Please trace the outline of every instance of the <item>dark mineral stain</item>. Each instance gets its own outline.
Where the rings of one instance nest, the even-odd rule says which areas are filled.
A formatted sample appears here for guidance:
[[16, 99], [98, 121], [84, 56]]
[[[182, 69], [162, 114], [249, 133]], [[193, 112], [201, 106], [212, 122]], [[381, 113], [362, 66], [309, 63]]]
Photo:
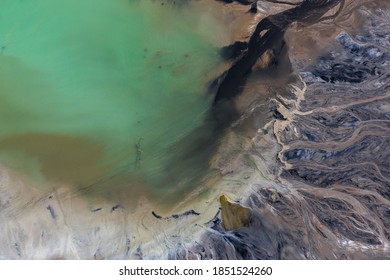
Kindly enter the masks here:
[[111, 213], [119, 209], [123, 209], [125, 207], [121, 206], [123, 205], [118, 204], [114, 205], [111, 209]]
[[54, 209], [51, 205], [48, 205], [46, 208], [49, 212], [51, 216], [54, 220], [57, 218], [57, 215]]
[[167, 217], [163, 218], [163, 217], [157, 214], [153, 211], [151, 212], [154, 217], [158, 219], [167, 219], [165, 220], [172, 219], [178, 219], [187, 216], [198, 216], [201, 214], [193, 210], [189, 210], [179, 214], [173, 214], [169, 217]]
[[154, 217], [158, 219], [162, 219], [162, 217], [158, 215], [153, 211], [151, 212]]

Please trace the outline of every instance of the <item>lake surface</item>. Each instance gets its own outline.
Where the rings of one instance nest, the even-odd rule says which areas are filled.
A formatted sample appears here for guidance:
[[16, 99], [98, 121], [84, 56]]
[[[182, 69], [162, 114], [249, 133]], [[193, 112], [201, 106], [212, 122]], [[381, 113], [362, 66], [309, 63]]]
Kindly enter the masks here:
[[217, 76], [220, 63], [218, 53], [219, 44], [224, 33], [222, 24], [215, 19], [206, 7], [183, 1], [73, 0], [29, 0], [23, 1], [1, 0], [0, 8], [0, 163], [41, 186], [64, 183], [79, 187], [88, 187], [89, 192], [100, 191], [125, 187], [161, 195], [176, 192], [174, 181], [183, 189], [192, 188], [192, 177], [200, 176], [187, 164], [185, 168], [170, 171], [176, 155], [181, 149], [175, 149], [177, 143], [185, 138], [186, 145], [191, 146], [189, 134], [203, 123], [213, 97], [207, 90], [209, 82]]

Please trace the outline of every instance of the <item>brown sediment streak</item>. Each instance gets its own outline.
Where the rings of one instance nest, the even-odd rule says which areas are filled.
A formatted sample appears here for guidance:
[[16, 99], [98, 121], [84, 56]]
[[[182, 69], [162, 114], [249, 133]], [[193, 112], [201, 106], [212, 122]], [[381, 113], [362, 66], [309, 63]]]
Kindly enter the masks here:
[[[82, 184], [92, 181], [95, 177], [105, 173], [108, 169], [98, 165], [100, 159], [105, 154], [102, 146], [88, 139], [63, 135], [40, 133], [25, 133], [23, 134], [18, 134], [7, 137], [3, 137], [0, 141], [0, 148], [8, 153], [2, 152], [1, 156], [6, 158], [13, 166], [13, 159], [19, 156], [25, 157], [25, 166], [18, 166], [15, 168], [28, 169], [23, 171], [28, 173], [29, 168], [28, 163], [29, 159], [40, 161], [40, 171], [51, 180], [54, 182], [65, 182], [75, 184]], [[39, 174], [31, 174], [34, 179], [34, 175], [39, 176]], [[81, 168], [84, 172], [79, 172]], [[73, 182], [68, 178], [72, 178]]]

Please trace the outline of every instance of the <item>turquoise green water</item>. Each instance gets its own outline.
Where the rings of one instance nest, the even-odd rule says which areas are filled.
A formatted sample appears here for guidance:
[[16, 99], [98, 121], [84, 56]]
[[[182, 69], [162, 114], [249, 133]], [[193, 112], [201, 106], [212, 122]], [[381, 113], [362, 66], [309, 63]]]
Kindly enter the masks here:
[[174, 186], [169, 186], [169, 167], [176, 142], [184, 137], [202, 123], [213, 98], [207, 93], [206, 84], [215, 76], [218, 62], [216, 34], [224, 33], [221, 26], [209, 15], [188, 5], [161, 5], [161, 1], [97, 0], [0, 0], [0, 163], [39, 182], [68, 183], [77, 186], [85, 186], [106, 181], [105, 188], [119, 185], [131, 188], [140, 187], [147, 191], [161, 193], [174, 191]]

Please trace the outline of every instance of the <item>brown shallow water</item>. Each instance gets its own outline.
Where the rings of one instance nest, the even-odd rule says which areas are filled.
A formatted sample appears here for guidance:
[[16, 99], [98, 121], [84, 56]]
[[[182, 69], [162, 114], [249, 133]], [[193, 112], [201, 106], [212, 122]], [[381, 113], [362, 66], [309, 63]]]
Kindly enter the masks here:
[[[209, 117], [221, 137], [215, 153], [209, 158], [210, 166], [217, 174], [190, 193], [180, 203], [161, 209], [145, 198], [131, 203], [129, 193], [121, 199], [83, 198], [64, 187], [51, 192], [42, 193], [24, 186], [5, 172], [2, 174], [0, 219], [4, 222], [0, 242], [5, 258], [161, 259], [373, 259], [390, 257], [390, 174], [389, 126], [390, 110], [389, 73], [390, 43], [389, 30], [390, 8], [386, 1], [363, 1], [304, 1], [311, 10], [303, 19], [285, 10], [306, 7], [259, 1], [259, 9], [256, 14], [247, 13], [249, 6], [233, 3], [223, 7], [232, 24], [232, 43], [239, 41], [253, 42], [253, 47], [246, 45], [226, 62], [226, 68], [235, 78], [230, 80], [228, 71], [215, 84], [216, 89], [229, 88], [229, 94], [222, 90]], [[256, 34], [251, 39], [236, 31], [243, 28], [242, 34]], [[260, 21], [271, 14], [267, 21]], [[12, 182], [17, 187], [9, 188]]]

